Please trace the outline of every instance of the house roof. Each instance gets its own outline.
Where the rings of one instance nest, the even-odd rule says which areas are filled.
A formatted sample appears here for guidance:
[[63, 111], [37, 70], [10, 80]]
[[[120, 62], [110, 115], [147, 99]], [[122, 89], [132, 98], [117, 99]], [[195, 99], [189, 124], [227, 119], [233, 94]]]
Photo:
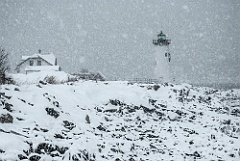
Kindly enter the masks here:
[[39, 57], [48, 62], [49, 64], [54, 65], [55, 65], [55, 62], [56, 58], [54, 54], [53, 53], [49, 53], [47, 54], [36, 54], [29, 56], [22, 56], [22, 61], [24, 61], [30, 58], [39, 58]]
[[45, 70], [58, 71], [59, 70], [59, 66], [27, 66], [25, 69], [25, 71], [41, 71]]
[[103, 78], [103, 79], [107, 79], [106, 78], [99, 70], [94, 76], [94, 77], [98, 77], [99, 76]]
[[86, 80], [86, 78], [91, 80], [92, 79], [100, 79], [104, 80], [107, 78], [100, 72], [95, 73], [89, 72], [85, 73], [73, 74], [79, 76], [81, 78], [85, 78]]

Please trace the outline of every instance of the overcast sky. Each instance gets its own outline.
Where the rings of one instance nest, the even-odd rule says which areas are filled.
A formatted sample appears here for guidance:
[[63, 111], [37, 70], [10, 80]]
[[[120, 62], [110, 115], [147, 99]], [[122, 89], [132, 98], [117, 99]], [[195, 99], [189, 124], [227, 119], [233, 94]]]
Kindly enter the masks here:
[[154, 69], [154, 46], [151, 40], [156, 38], [157, 34], [162, 30], [172, 41], [170, 48], [172, 55], [171, 65], [177, 81], [198, 82], [239, 82], [240, 78], [240, 1], [235, 0], [127, 0], [37, 0], [33, 1], [27, 0], [0, 0], [0, 45], [10, 52], [10, 57], [12, 70], [20, 60], [22, 55], [30, 55], [36, 53], [40, 49], [44, 52], [52, 52], [57, 56], [59, 64], [65, 72], [78, 73], [83, 67], [95, 71], [100, 71], [109, 78], [120, 78], [153, 77]]

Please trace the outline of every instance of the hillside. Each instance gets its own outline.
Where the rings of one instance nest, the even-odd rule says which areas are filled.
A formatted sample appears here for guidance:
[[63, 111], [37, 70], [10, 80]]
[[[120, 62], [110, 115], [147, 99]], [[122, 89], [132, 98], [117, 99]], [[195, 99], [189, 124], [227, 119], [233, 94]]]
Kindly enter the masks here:
[[222, 91], [209, 88], [197, 88], [187, 84], [178, 85], [168, 84], [161, 85], [131, 84], [127, 82], [101, 82], [79, 81], [79, 82], [59, 84], [54, 85], [41, 83], [24, 85], [5, 85], [1, 86], [0, 118], [0, 160], [44, 160], [103, 161], [107, 160], [114, 161], [147, 161], [170, 160], [227, 160], [240, 161], [240, 144], [239, 140], [240, 134], [240, 90], [236, 90]]

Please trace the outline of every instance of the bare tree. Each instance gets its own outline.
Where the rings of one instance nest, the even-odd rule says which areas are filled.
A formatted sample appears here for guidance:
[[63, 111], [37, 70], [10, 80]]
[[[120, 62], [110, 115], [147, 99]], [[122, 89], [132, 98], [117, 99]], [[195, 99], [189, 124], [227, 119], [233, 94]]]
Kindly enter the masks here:
[[6, 52], [1, 46], [0, 49], [0, 84], [12, 84], [13, 82], [12, 78], [6, 75], [8, 74], [6, 73], [9, 69], [9, 67], [7, 63], [8, 61], [8, 53], [6, 53]]

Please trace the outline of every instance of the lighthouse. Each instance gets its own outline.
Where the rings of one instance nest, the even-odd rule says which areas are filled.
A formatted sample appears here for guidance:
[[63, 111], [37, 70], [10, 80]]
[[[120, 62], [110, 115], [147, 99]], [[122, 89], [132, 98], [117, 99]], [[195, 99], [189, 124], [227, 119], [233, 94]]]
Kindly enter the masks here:
[[171, 42], [171, 40], [166, 38], [166, 36], [161, 30], [160, 34], [157, 35], [157, 39], [155, 40], [153, 40], [153, 44], [156, 46], [155, 51], [155, 69], [154, 74], [155, 78], [159, 80], [162, 83], [171, 81], [171, 75], [170, 68], [171, 56], [169, 48], [169, 46]]

